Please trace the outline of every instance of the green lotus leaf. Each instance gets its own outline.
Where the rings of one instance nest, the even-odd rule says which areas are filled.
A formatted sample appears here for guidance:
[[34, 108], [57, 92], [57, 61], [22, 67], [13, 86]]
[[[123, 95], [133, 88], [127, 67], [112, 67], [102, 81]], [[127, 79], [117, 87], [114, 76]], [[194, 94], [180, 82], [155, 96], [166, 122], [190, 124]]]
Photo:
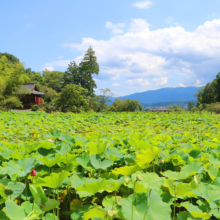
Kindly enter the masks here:
[[63, 155], [59, 155], [52, 154], [42, 157], [37, 157], [40, 161], [48, 167], [52, 167], [58, 163], [63, 162], [61, 161], [65, 160], [65, 157]]
[[41, 201], [41, 205], [44, 205], [48, 199], [45, 194], [44, 189], [43, 191], [42, 187], [37, 187], [33, 184], [30, 184], [29, 187], [32, 194], [35, 200], [39, 199], [40, 197]]
[[64, 164], [71, 164], [75, 163], [75, 162], [77, 155], [68, 153], [65, 155], [65, 157], [63, 161]]
[[81, 166], [85, 168], [89, 167], [90, 157], [88, 155], [82, 154], [76, 158], [76, 160]]
[[12, 220], [33, 220], [37, 219], [39, 215], [37, 211], [35, 210], [31, 211], [31, 213], [26, 214], [24, 207], [18, 206], [15, 202], [11, 201], [6, 201], [6, 212], [8, 217]]
[[70, 147], [71, 146], [67, 143], [63, 143], [59, 145], [56, 147], [56, 152], [60, 154], [61, 155], [63, 155], [69, 151]]
[[[135, 195], [130, 195], [128, 199], [123, 199], [123, 202], [122, 207], [119, 214], [122, 219], [124, 220], [131, 219], [133, 214], [133, 219], [154, 220], [171, 220], [171, 210], [169, 204], [164, 203], [161, 198], [159, 194], [152, 190], [149, 197], [147, 193], [138, 193], [134, 196]], [[133, 205], [133, 213], [132, 211], [132, 203]]]
[[118, 204], [122, 205], [123, 199], [122, 201], [122, 197], [118, 196], [114, 197], [116, 196], [107, 196], [103, 199], [102, 204], [105, 208], [107, 207], [112, 208], [114, 204], [115, 205], [117, 204], [120, 205]]
[[57, 200], [53, 199], [48, 199], [44, 205], [42, 210], [46, 212], [56, 208], [59, 207], [59, 203], [60, 204]]
[[47, 213], [45, 217], [44, 216], [42, 220], [59, 220], [57, 216], [56, 215], [51, 213]]
[[83, 218], [84, 213], [88, 212], [88, 210], [91, 210], [89, 209], [94, 208], [90, 205], [85, 205], [79, 208], [81, 209], [78, 210], [74, 210], [71, 215], [71, 219], [74, 220], [82, 220]]
[[182, 206], [187, 209], [190, 213], [192, 217], [196, 218], [209, 219], [210, 219], [211, 216], [209, 216], [211, 215], [205, 212], [201, 212], [203, 211], [197, 206], [190, 204], [192, 203], [185, 202], [180, 204], [182, 205], [180, 206]]
[[113, 161], [111, 159], [107, 159], [102, 161], [100, 156], [98, 155], [93, 154], [91, 157], [91, 162], [92, 166], [96, 169], [102, 169], [104, 170], [113, 165]]
[[210, 153], [209, 160], [209, 161], [211, 164], [220, 166], [220, 159], [218, 154], [214, 153], [212, 153], [211, 155]]
[[143, 170], [137, 165], [134, 166], [128, 166], [117, 168], [112, 171], [114, 173], [112, 174], [117, 174], [117, 175], [121, 174], [122, 175], [129, 176], [137, 171]]
[[112, 156], [116, 159], [121, 158], [124, 156], [124, 153], [112, 147], [111, 147], [107, 148], [107, 149], [105, 153], [107, 157]]
[[98, 207], [95, 207], [89, 210], [88, 212], [84, 213], [84, 218], [85, 220], [94, 219], [94, 217], [99, 217], [104, 220], [108, 218], [104, 217], [106, 216], [106, 211], [100, 207], [96, 206]]
[[215, 165], [211, 164], [207, 167], [207, 171], [211, 179], [213, 180], [220, 176], [220, 172], [219, 167], [218, 169]]
[[110, 179], [107, 181], [109, 181], [109, 185], [106, 186], [105, 189], [108, 193], [109, 192], [117, 191], [124, 182], [125, 180], [123, 177], [118, 180], [114, 180]]
[[164, 182], [164, 178], [160, 177], [155, 173], [146, 173], [144, 174], [140, 172], [137, 172], [133, 174], [132, 177], [136, 177], [137, 175], [141, 176], [143, 180], [138, 182], [142, 184], [143, 184], [144, 187], [148, 190], [152, 189], [155, 190], [159, 190]]
[[181, 168], [180, 176], [181, 175], [183, 177], [187, 177], [193, 175], [195, 175], [197, 173], [201, 173], [203, 170], [204, 166], [201, 162], [197, 161], [190, 161], [190, 162]]
[[24, 175], [26, 175], [31, 172], [32, 168], [33, 169], [35, 165], [35, 158], [27, 158], [17, 161], [17, 165], [18, 165], [20, 166], [24, 173]]
[[8, 200], [9, 198], [13, 200], [17, 198], [17, 197], [21, 195], [21, 194], [24, 190], [25, 188], [25, 184], [20, 182], [9, 182], [7, 186], [11, 189], [12, 189], [13, 192], [12, 195], [8, 196]]
[[64, 172], [56, 173], [51, 173], [51, 175], [44, 178], [39, 178], [36, 184], [34, 185], [37, 187], [38, 187], [42, 186], [56, 189], [60, 187], [61, 183], [71, 174], [65, 171]]
[[92, 195], [98, 192], [102, 192], [105, 191], [107, 186], [111, 184], [111, 182], [107, 180], [103, 179], [99, 179], [94, 182], [89, 182], [91, 183], [85, 182], [85, 184], [83, 186], [77, 187], [76, 188], [77, 191], [81, 191], [90, 193]]
[[158, 155], [161, 150], [161, 149], [158, 148], [153, 146], [151, 149], [144, 150], [139, 154], [136, 156], [136, 161], [137, 165], [143, 169], [145, 169], [148, 165], [151, 162], [156, 158], [157, 158]]
[[28, 214], [32, 212], [33, 210], [33, 209], [37, 211], [39, 215], [39, 217], [42, 217], [43, 212], [42, 211], [36, 203], [32, 204], [34, 203], [30, 203], [30, 201], [26, 201], [22, 203], [21, 206], [22, 207], [23, 207], [26, 214]]
[[75, 143], [75, 139], [72, 137], [73, 136], [68, 133], [64, 133], [60, 135], [60, 139], [67, 142], [74, 143]]
[[175, 172], [168, 170], [164, 172], [163, 171], [162, 175], [172, 180], [176, 180], [183, 179], [183, 175], [182, 177], [180, 172]]
[[90, 154], [97, 154], [102, 155], [105, 151], [108, 145], [108, 144], [107, 140], [106, 142], [98, 141], [100, 142], [91, 142], [87, 143], [87, 145], [89, 149]]

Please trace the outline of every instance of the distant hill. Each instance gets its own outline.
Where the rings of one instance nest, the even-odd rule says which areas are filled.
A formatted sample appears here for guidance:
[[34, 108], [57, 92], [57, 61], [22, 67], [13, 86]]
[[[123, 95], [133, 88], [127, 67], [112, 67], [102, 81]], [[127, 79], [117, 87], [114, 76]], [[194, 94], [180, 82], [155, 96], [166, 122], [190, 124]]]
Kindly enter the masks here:
[[[135, 93], [130, 95], [118, 97], [118, 98], [122, 99], [123, 98], [134, 100], [138, 99], [139, 101], [140, 99], [140, 103], [152, 103], [169, 102], [188, 101], [188, 100], [192, 101], [197, 99], [196, 98], [194, 95], [201, 87], [178, 87], [174, 88], [164, 88], [156, 90], [151, 90], [144, 92], [139, 93]], [[112, 102], [113, 101], [117, 98], [112, 98]]]
[[189, 102], [193, 102], [196, 106], [197, 100], [189, 100], [187, 101], [182, 101], [166, 102], [150, 103], [140, 103], [144, 108], [149, 107], [153, 107], [151, 108], [158, 107], [162, 107], [160, 106], [167, 107], [171, 105], [173, 106], [176, 105], [183, 107], [185, 107]]

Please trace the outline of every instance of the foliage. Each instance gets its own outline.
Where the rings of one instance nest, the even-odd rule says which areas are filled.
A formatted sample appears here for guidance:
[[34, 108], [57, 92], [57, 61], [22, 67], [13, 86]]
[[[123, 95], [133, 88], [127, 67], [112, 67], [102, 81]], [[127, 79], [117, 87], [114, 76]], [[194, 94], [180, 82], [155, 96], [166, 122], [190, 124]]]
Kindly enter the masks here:
[[39, 110], [39, 106], [37, 105], [33, 105], [32, 107], [32, 111], [36, 111]]
[[122, 112], [126, 111], [129, 112], [133, 112], [137, 110], [143, 111], [143, 107], [139, 104], [139, 100], [122, 99], [117, 98], [112, 104], [110, 107], [110, 110], [116, 112]]
[[103, 111], [104, 110], [108, 108], [108, 102], [110, 102], [110, 99], [108, 99], [114, 95], [109, 88], [103, 88], [101, 89], [100, 90], [101, 95], [95, 96], [94, 97], [92, 103], [92, 108], [97, 112]]
[[39, 91], [43, 92], [45, 94], [44, 98], [44, 102], [51, 103], [49, 102], [54, 102], [58, 95], [56, 91], [53, 89], [46, 86], [39, 85], [41, 86], [38, 86]]
[[18, 58], [11, 54], [7, 53], [0, 53], [0, 58], [4, 56], [6, 57], [9, 62], [14, 63], [19, 63], [20, 62]]
[[64, 82], [63, 77], [64, 79], [64, 73], [59, 71], [54, 71], [44, 70], [43, 73], [43, 81], [42, 85], [46, 86], [50, 88], [51, 88], [57, 92], [61, 92], [61, 91], [64, 86]]
[[86, 96], [87, 94], [87, 90], [78, 85], [72, 84], [68, 85], [66, 85], [62, 90], [57, 101], [57, 106], [61, 108], [64, 111], [68, 108], [73, 111], [74, 111], [74, 109], [82, 107], [86, 107], [88, 104], [88, 100]]
[[[76, 115], [71, 113], [63, 114], [64, 113], [47, 114], [43, 112], [18, 113], [14, 112], [3, 112], [0, 116], [1, 123], [0, 128], [0, 155], [1, 159], [0, 170], [1, 219], [31, 220], [36, 219], [52, 220], [77, 219], [134, 219], [153, 219], [157, 220], [186, 219], [209, 219], [214, 220], [220, 218], [220, 193], [219, 151], [220, 117], [216, 115], [185, 112], [180, 115], [175, 112], [169, 114], [165, 113], [156, 114], [152, 112], [102, 114], [93, 113]], [[31, 176], [32, 170], [36, 170], [36, 176]]]
[[56, 103], [54, 102], [50, 102], [48, 103], [44, 103], [43, 108], [45, 111], [45, 112], [49, 113], [54, 112], [58, 109]]
[[92, 48], [91, 46], [90, 46], [84, 55], [83, 59], [79, 65], [80, 69], [80, 74], [83, 75], [86, 80], [83, 81], [83, 85], [81, 82], [81, 86], [89, 91], [90, 96], [94, 93], [94, 89], [97, 87], [95, 82], [92, 77], [93, 77], [94, 74], [97, 75], [99, 74], [99, 65], [97, 61], [97, 57], [95, 56], [95, 52]]
[[195, 106], [194, 102], [189, 102], [188, 105], [188, 110], [193, 110], [191, 109]]
[[29, 79], [24, 73], [24, 68], [22, 64], [17, 62], [10, 62], [5, 55], [0, 58], [0, 107], [4, 107], [8, 109], [22, 107], [22, 105], [17, 96], [21, 95], [22, 94], [20, 90], [19, 89], [21, 85], [29, 80]]

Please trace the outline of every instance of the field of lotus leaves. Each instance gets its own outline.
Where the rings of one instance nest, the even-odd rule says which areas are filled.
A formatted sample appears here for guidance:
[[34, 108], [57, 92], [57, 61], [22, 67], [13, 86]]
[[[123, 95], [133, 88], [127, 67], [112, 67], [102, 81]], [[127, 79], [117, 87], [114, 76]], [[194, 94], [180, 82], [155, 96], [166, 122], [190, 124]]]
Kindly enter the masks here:
[[0, 112], [0, 220], [32, 220], [36, 219], [45, 220], [111, 220], [115, 219], [130, 220], [187, 220], [220, 219], [220, 115], [211, 115], [207, 113], [169, 113], [112, 113], [98, 114], [94, 113], [86, 114], [59, 113], [49, 114], [42, 112], [23, 113], [19, 112]]

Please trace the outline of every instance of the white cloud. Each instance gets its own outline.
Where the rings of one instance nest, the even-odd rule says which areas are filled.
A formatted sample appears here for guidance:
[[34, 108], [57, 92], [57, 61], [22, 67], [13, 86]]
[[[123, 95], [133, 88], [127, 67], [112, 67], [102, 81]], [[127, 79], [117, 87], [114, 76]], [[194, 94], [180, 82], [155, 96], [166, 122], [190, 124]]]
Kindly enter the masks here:
[[47, 66], [42, 69], [43, 70], [53, 71], [55, 69], [51, 66]]
[[115, 34], [113, 35], [117, 34], [121, 34], [125, 31], [121, 30], [125, 27], [125, 24], [123, 23], [114, 24], [110, 22], [106, 22], [106, 23], [105, 27], [111, 29], [112, 29], [112, 34]]
[[56, 61], [47, 62], [46, 61], [45, 66], [56, 67], [54, 66], [58, 67], [56, 66], [61, 67], [66, 67], [64, 68], [68, 67], [68, 64], [72, 61], [68, 60], [58, 60]]
[[179, 25], [179, 23], [174, 21], [176, 20], [171, 16], [170, 16], [165, 19], [166, 23], [168, 23], [170, 25], [174, 26]]
[[125, 82], [129, 85], [135, 85], [142, 86], [151, 85], [149, 81], [146, 79], [138, 78], [136, 79], [130, 79], [126, 81], [128, 82]]
[[149, 8], [152, 4], [152, 2], [147, 0], [148, 1], [138, 1], [133, 4], [133, 6], [138, 7], [136, 8], [144, 9]]
[[168, 82], [168, 77], [161, 77], [159, 78], [154, 78], [151, 80], [157, 84], [155, 85], [161, 86], [166, 85]]
[[[208, 81], [212, 80], [220, 70], [220, 19], [206, 22], [198, 27], [195, 31], [190, 32], [179, 26], [155, 30], [151, 31], [149, 23], [142, 19], [132, 19], [129, 30], [124, 33], [114, 36], [107, 40], [98, 40], [91, 38], [83, 38], [81, 44], [64, 44], [63, 46], [71, 48], [75, 48], [84, 53], [91, 44], [96, 53], [100, 67], [100, 75], [104, 78], [111, 79], [115, 79], [123, 76], [128, 85], [139, 86], [147, 83], [151, 84], [151, 89], [165, 85], [171, 86], [173, 81], [176, 85], [180, 84], [187, 85], [198, 85], [197, 79], [202, 85]], [[53, 66], [57, 63], [47, 63]], [[143, 81], [138, 80], [136, 79], [142, 79]], [[154, 79], [161, 79], [159, 81]]]
[[120, 84], [118, 83], [113, 83], [112, 86], [120, 86]]

